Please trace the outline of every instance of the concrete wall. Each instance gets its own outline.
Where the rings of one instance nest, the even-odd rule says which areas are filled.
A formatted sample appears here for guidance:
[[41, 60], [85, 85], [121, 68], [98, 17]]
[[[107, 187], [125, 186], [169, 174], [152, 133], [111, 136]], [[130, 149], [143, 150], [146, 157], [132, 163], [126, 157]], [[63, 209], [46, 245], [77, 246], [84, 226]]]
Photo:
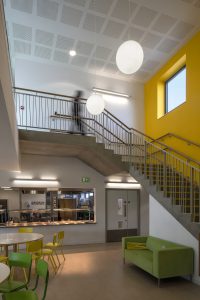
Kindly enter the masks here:
[[199, 257], [198, 240], [191, 235], [173, 216], [169, 213], [150, 195], [149, 204], [149, 234], [156, 237], [168, 240], [185, 245], [189, 246], [193, 248], [195, 253], [195, 258], [194, 263], [195, 269], [193, 279], [194, 282], [200, 285], [200, 278], [198, 274], [199, 270], [198, 271], [199, 265]]

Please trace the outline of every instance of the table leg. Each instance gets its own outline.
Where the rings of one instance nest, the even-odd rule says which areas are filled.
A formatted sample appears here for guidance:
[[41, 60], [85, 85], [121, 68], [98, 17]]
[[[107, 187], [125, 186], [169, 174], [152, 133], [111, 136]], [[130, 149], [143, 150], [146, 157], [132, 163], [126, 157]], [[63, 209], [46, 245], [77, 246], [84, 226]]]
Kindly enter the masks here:
[[19, 252], [17, 251], [18, 249], [17, 244], [14, 244], [13, 247], [13, 251], [15, 252]]
[[4, 248], [5, 256], [8, 257], [8, 245], [4, 245]]

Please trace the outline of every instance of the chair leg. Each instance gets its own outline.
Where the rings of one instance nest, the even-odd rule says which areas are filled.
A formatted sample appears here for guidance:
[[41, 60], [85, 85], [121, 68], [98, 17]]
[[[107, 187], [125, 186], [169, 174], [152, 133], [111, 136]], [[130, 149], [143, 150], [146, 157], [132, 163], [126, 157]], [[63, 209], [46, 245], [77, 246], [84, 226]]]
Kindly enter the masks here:
[[58, 263], [59, 267], [61, 265], [58, 255], [55, 249], [54, 252], [56, 256]]
[[65, 261], [65, 256], [62, 248], [62, 246], [60, 250]]
[[25, 268], [23, 268], [24, 276], [27, 283], [28, 281], [28, 280]]
[[56, 267], [55, 261], [52, 255], [49, 255], [49, 258], [52, 266], [55, 273], [56, 275], [57, 269], [57, 265]]

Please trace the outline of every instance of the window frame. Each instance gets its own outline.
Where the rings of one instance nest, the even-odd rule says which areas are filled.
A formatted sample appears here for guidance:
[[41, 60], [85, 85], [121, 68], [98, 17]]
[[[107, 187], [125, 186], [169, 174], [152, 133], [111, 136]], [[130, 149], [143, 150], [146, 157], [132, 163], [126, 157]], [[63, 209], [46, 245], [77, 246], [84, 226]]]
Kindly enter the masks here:
[[185, 66], [183, 66], [179, 69], [170, 77], [164, 82], [165, 88], [165, 106], [164, 104], [165, 110], [165, 114], [169, 113], [170, 112], [175, 109], [181, 105], [185, 102], [186, 102], [186, 98], [185, 101], [180, 104], [172, 109], [173, 110], [168, 111], [168, 83], [172, 80], [181, 72], [185, 69], [186, 71], [186, 64], [183, 65]]

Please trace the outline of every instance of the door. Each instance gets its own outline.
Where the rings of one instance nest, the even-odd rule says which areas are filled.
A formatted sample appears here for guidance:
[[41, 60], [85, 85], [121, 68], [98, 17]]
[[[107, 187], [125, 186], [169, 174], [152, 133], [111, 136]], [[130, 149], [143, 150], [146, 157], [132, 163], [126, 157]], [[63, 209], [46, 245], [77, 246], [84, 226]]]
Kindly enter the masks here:
[[107, 242], [121, 241], [122, 236], [137, 235], [139, 231], [139, 190], [129, 190], [121, 189], [111, 190], [111, 189], [106, 191], [107, 210], [106, 217], [107, 215], [106, 222], [106, 238]]

